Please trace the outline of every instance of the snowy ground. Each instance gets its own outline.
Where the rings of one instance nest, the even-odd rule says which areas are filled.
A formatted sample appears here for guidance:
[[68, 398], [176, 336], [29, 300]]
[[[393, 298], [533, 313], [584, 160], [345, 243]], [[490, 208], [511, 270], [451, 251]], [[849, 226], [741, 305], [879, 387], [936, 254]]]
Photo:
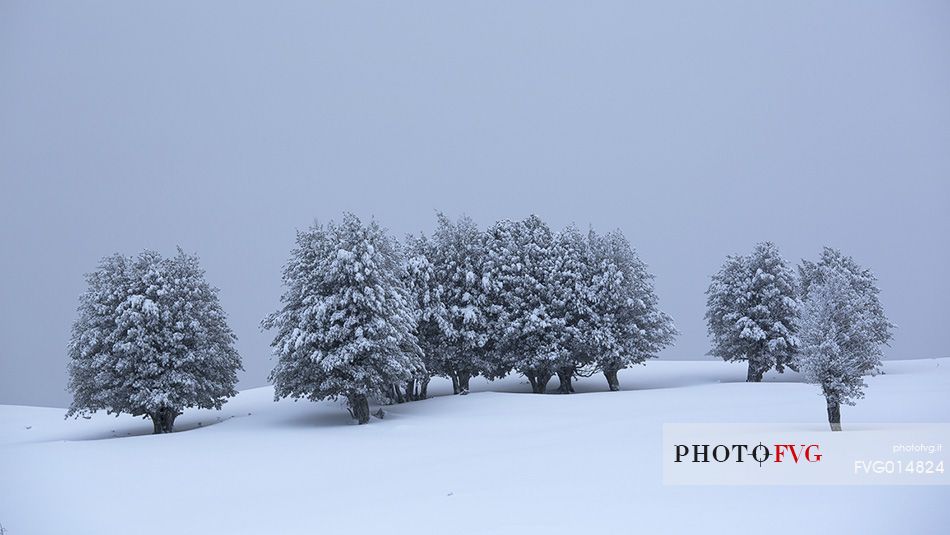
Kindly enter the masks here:
[[[8, 535], [152, 534], [445, 533], [653, 533], [678, 531], [719, 532], [944, 533], [950, 522], [950, 487], [674, 487], [661, 484], [661, 430], [664, 422], [824, 422], [824, 405], [814, 386], [796, 383], [795, 375], [769, 375], [763, 384], [746, 384], [744, 367], [717, 362], [656, 362], [622, 373], [622, 392], [608, 392], [600, 375], [581, 381], [576, 395], [531, 395], [524, 381], [515, 377], [493, 383], [475, 381], [471, 396], [447, 396], [445, 381], [433, 383], [434, 399], [386, 408], [387, 418], [356, 427], [338, 403], [273, 402], [270, 387], [244, 391], [219, 411], [190, 411], [179, 418], [174, 435], [150, 436], [151, 424], [144, 420], [103, 416], [63, 421], [63, 410], [0, 405], [0, 522]], [[885, 375], [870, 379], [866, 400], [842, 410], [845, 429], [849, 422], [950, 422], [950, 359], [887, 362]]]

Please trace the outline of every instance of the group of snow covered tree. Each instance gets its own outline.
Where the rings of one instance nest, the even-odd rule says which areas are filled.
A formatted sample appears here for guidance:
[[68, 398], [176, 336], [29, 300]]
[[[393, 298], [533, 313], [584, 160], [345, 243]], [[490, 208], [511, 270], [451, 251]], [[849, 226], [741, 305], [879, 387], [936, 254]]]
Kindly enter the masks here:
[[[651, 277], [621, 233], [583, 233], [572, 226], [555, 233], [536, 215], [521, 221], [500, 221], [483, 232], [466, 216], [454, 222], [439, 214], [436, 231], [430, 236], [410, 236], [401, 245], [374, 221], [366, 223], [347, 213], [339, 223], [317, 224], [299, 234], [283, 274], [282, 308], [264, 319], [261, 327], [276, 332], [272, 345], [277, 362], [270, 376], [276, 398], [345, 399], [351, 415], [361, 424], [370, 420], [369, 401], [400, 402], [425, 398], [428, 381], [435, 375], [451, 379], [456, 394], [467, 393], [471, 377], [500, 378], [514, 370], [527, 376], [534, 392], [544, 393], [549, 379], [558, 376], [562, 393], [572, 392], [572, 378], [602, 371], [611, 390], [619, 389], [617, 371], [653, 357], [677, 334], [670, 318], [659, 310]], [[175, 419], [186, 407], [219, 408], [233, 394], [241, 363], [214, 288], [206, 282], [196, 257], [180, 252], [168, 260], [149, 250], [134, 258], [117, 255], [104, 259], [96, 271], [88, 275], [69, 347], [69, 388], [75, 396], [68, 415], [86, 414], [100, 410], [152, 418], [155, 433], [172, 432]]]
[[433, 235], [410, 236], [402, 246], [374, 222], [365, 223], [347, 213], [340, 223], [316, 224], [299, 235], [283, 275], [282, 307], [263, 321], [263, 327], [276, 332], [272, 345], [278, 362], [270, 377], [275, 386], [275, 396], [318, 400], [343, 397], [358, 423], [369, 421], [369, 399], [397, 402], [424, 398], [431, 376], [450, 378], [456, 394], [466, 393], [471, 377], [499, 378], [515, 370], [527, 377], [535, 393], [544, 393], [549, 380], [556, 375], [560, 381], [559, 392], [570, 393], [572, 378], [601, 371], [612, 391], [618, 389], [617, 371], [652, 357], [671, 342], [676, 332], [670, 318], [659, 310], [650, 275], [621, 233], [582, 233], [572, 226], [555, 233], [536, 215], [520, 221], [500, 221], [483, 232], [467, 217], [454, 222], [440, 215]]
[[772, 242], [757, 244], [750, 255], [730, 256], [713, 278], [708, 290], [706, 319], [713, 346], [710, 354], [728, 361], [744, 361], [748, 363], [747, 382], [761, 382], [764, 373], [772, 369], [783, 372], [786, 367], [801, 372], [807, 382], [819, 385], [826, 400], [829, 424], [833, 430], [840, 430], [840, 404], [852, 405], [863, 396], [865, 376], [877, 374], [881, 366], [882, 348], [891, 339], [893, 326], [887, 319], [878, 297], [877, 281], [873, 274], [836, 249], [825, 248], [818, 262], [803, 261], [796, 274]]
[[[369, 401], [399, 402], [423, 399], [432, 376], [448, 377], [456, 394], [467, 393], [471, 377], [500, 378], [514, 371], [526, 377], [534, 393], [544, 393], [551, 378], [559, 378], [558, 392], [570, 394], [574, 377], [603, 373], [611, 390], [619, 390], [618, 371], [656, 356], [677, 334], [670, 317], [659, 310], [651, 275], [621, 232], [582, 232], [572, 226], [556, 232], [535, 215], [520, 221], [503, 220], [482, 231], [466, 216], [453, 221], [440, 214], [433, 234], [410, 236], [401, 244], [377, 224], [346, 213], [339, 223], [317, 224], [299, 233], [283, 275], [284, 290], [280, 309], [266, 317], [261, 326], [275, 333], [272, 346], [277, 362], [270, 376], [276, 398], [343, 399], [359, 424], [370, 420]], [[233, 395], [241, 362], [215, 290], [206, 282], [197, 258], [180, 251], [170, 259], [148, 250], [135, 257], [110, 256], [89, 276], [69, 345], [69, 388], [75, 398], [67, 414], [80, 415], [102, 410], [151, 418], [156, 433], [172, 432], [175, 419], [186, 407], [218, 408]], [[832, 429], [840, 430], [840, 407], [863, 397], [864, 377], [876, 373], [893, 327], [885, 317], [874, 275], [837, 250], [826, 248], [817, 262], [804, 261], [795, 273], [771, 242], [758, 244], [749, 255], [729, 256], [708, 289], [706, 320], [714, 344], [710, 353], [727, 361], [747, 361], [747, 381], [758, 382], [768, 370], [791, 368], [822, 388]]]

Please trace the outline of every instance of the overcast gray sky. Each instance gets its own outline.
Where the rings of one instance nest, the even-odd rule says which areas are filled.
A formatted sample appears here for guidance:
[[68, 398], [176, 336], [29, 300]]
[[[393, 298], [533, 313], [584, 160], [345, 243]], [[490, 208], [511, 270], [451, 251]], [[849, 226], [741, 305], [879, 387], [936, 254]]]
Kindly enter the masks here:
[[789, 260], [816, 256], [824, 244], [839, 247], [878, 273], [886, 311], [898, 326], [889, 359], [950, 355], [947, 304], [950, 300], [950, 2], [843, 2], [444, 2], [34, 2], [3, 0], [0, 12], [0, 403], [65, 405], [65, 348], [85, 274], [106, 254], [152, 248], [170, 254], [177, 245], [200, 255], [238, 336], [246, 370], [239, 388], [263, 385], [272, 363], [259, 320], [278, 306], [280, 272], [297, 229], [348, 211], [376, 218], [398, 235], [434, 227], [434, 210], [471, 215], [480, 225], [537, 212], [556, 228], [571, 223], [623, 230], [655, 273], [661, 304], [683, 333], [662, 358], [709, 359], [703, 314], [708, 279], [728, 253], [747, 252], [757, 240], [775, 240]]

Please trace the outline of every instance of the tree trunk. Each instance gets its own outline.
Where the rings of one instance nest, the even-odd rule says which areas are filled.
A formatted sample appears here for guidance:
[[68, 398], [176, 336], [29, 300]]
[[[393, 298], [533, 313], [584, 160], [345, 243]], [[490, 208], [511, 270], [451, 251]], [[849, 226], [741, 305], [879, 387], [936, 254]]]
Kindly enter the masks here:
[[469, 390], [469, 385], [471, 374], [467, 372], [456, 371], [451, 374], [451, 376], [453, 387], [453, 393], [458, 394], [467, 393]]
[[352, 417], [360, 424], [365, 424], [369, 422], [370, 416], [368, 400], [364, 394], [353, 394], [348, 397], [348, 409]]
[[173, 432], [174, 424], [175, 420], [179, 414], [177, 411], [166, 407], [161, 407], [156, 412], [148, 414], [153, 422], [153, 434], [161, 434]]
[[619, 385], [618, 372], [620, 370], [614, 369], [607, 369], [603, 372], [607, 380], [609, 389], [611, 391], [620, 391]]
[[560, 385], [559, 383], [558, 393], [565, 394], [573, 393], [574, 389], [572, 385], [572, 378], [575, 373], [575, 366], [567, 366], [559, 369], [557, 373]]
[[548, 382], [552, 379], [553, 374], [549, 372], [545, 372], [539, 375], [539, 379], [540, 393], [545, 393]]
[[529, 372], [525, 374], [528, 378], [532, 388], [532, 393], [544, 394], [546, 390], [546, 386], [552, 377], [551, 373], [544, 372], [540, 373]]
[[470, 386], [470, 382], [471, 374], [466, 372], [459, 372], [458, 375], [459, 390], [458, 394], [464, 394], [469, 392]]
[[840, 416], [840, 403], [831, 399], [826, 397], [827, 410], [829, 423], [832, 431], [841, 431]]
[[748, 361], [747, 382], [761, 382], [763, 377], [763, 372], [757, 369], [752, 360]]
[[164, 432], [169, 433], [173, 432], [174, 424], [176, 418], [179, 414], [171, 409], [166, 409], [163, 419]]
[[426, 399], [427, 395], [427, 386], [430, 380], [431, 379], [427, 376], [416, 379], [409, 380], [406, 384], [403, 400], [406, 401], [414, 401]]
[[427, 387], [430, 381], [430, 376], [426, 376], [419, 381], [419, 390], [418, 399], [427, 399]]
[[412, 391], [413, 381], [409, 381], [406, 388], [405, 394], [404, 396], [402, 390], [398, 384], [392, 384], [392, 397], [394, 402], [398, 403], [402, 403], [411, 399], [411, 395]]

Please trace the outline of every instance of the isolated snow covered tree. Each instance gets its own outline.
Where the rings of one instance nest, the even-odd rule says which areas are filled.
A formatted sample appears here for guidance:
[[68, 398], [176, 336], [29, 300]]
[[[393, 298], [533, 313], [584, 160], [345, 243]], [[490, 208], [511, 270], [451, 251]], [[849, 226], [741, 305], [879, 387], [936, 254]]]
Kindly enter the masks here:
[[341, 224], [316, 225], [297, 235], [297, 243], [284, 270], [282, 308], [265, 319], [261, 326], [277, 331], [272, 346], [277, 363], [269, 378], [275, 384], [275, 397], [307, 398], [314, 401], [342, 397], [346, 399], [351, 416], [361, 424], [369, 422], [369, 399], [392, 400], [393, 385], [402, 384], [426, 372], [414, 333], [413, 308], [406, 288], [404, 268], [397, 245], [376, 222], [364, 224], [353, 214], [344, 214]]
[[714, 275], [708, 290], [706, 321], [714, 343], [710, 354], [728, 361], [748, 361], [747, 381], [755, 382], [761, 381], [763, 374], [773, 368], [783, 373], [785, 366], [792, 364], [797, 340], [795, 332], [799, 306], [797, 282], [793, 272], [772, 242], [757, 244], [749, 256], [730, 256], [718, 273]]
[[852, 405], [863, 396], [864, 376], [876, 374], [881, 366], [882, 348], [891, 339], [893, 326], [887, 319], [879, 299], [876, 279], [870, 271], [860, 267], [853, 259], [834, 249], [825, 248], [818, 263], [804, 261], [800, 267], [803, 293], [803, 303], [799, 329], [800, 345], [797, 362], [807, 382], [819, 385], [826, 400], [829, 423], [833, 431], [840, 431], [840, 404]]
[[672, 343], [677, 333], [672, 319], [660, 310], [652, 282], [653, 276], [636, 254], [623, 234], [619, 230], [600, 236], [591, 230], [588, 237], [593, 276], [586, 290], [587, 313], [581, 338], [587, 353], [594, 356], [594, 365], [604, 373], [611, 391], [619, 390], [618, 370], [656, 358], [658, 352]]
[[492, 226], [488, 232], [485, 272], [490, 296], [487, 309], [496, 343], [494, 349], [493, 376], [502, 376], [513, 367], [527, 377], [534, 393], [544, 393], [547, 384], [570, 348], [566, 341], [566, 320], [560, 312], [556, 285], [553, 280], [556, 269], [555, 241], [551, 229], [538, 217], [533, 215], [519, 222], [501, 221]]
[[220, 408], [227, 398], [236, 394], [237, 371], [241, 369], [240, 357], [232, 345], [236, 339], [218, 302], [217, 291], [206, 282], [196, 257], [179, 251], [175, 257], [164, 259], [156, 252], [146, 251], [134, 258], [117, 255], [105, 258], [96, 271], [87, 275], [88, 288], [82, 296], [68, 349], [69, 363], [69, 389], [75, 397], [66, 415], [80, 415], [102, 410], [152, 418], [154, 433], [171, 433], [176, 418], [186, 407]]

